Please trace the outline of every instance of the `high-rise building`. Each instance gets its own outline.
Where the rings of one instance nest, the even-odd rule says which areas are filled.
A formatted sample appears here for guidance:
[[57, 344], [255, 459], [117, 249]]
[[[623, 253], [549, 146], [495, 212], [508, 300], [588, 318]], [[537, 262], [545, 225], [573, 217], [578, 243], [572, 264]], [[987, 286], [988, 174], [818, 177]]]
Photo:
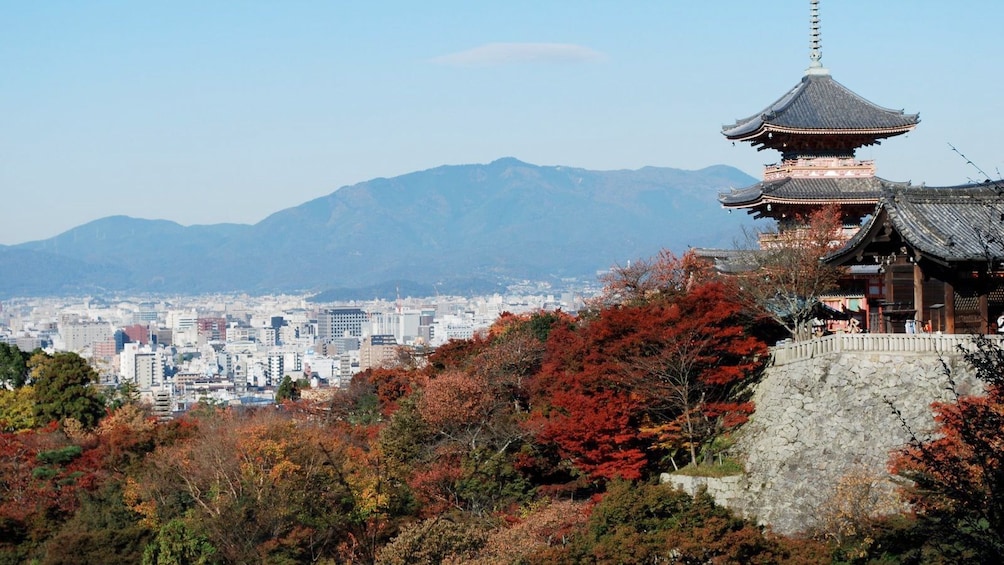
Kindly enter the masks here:
[[60, 334], [63, 340], [66, 351], [80, 351], [91, 346], [94, 342], [105, 342], [113, 339], [114, 333], [111, 324], [103, 322], [72, 322], [60, 324]]
[[152, 410], [153, 414], [157, 419], [162, 421], [169, 420], [173, 417], [172, 412], [172, 400], [171, 391], [164, 389], [153, 392], [153, 405]]
[[285, 357], [281, 352], [268, 353], [267, 381], [265, 386], [278, 386], [281, 381], [284, 374], [285, 364]]
[[204, 341], [226, 341], [227, 329], [227, 325], [226, 318], [218, 317], [200, 317], [197, 321], [200, 343]]
[[318, 315], [318, 339], [323, 342], [330, 342], [333, 338], [350, 337], [361, 337], [363, 333], [363, 325], [367, 320], [367, 315], [363, 310], [356, 308], [327, 309]]
[[360, 347], [360, 369], [365, 370], [371, 368], [377, 368], [385, 365], [395, 359], [398, 351], [398, 344], [393, 335], [374, 335], [363, 338]]
[[142, 344], [150, 344], [150, 337], [149, 326], [142, 324], [134, 324], [124, 327], [122, 330], [128, 338], [128, 342], [136, 342]]
[[123, 381], [135, 383], [140, 390], [149, 390], [164, 383], [164, 361], [162, 355], [163, 351], [135, 343], [126, 343], [119, 357], [120, 371]]

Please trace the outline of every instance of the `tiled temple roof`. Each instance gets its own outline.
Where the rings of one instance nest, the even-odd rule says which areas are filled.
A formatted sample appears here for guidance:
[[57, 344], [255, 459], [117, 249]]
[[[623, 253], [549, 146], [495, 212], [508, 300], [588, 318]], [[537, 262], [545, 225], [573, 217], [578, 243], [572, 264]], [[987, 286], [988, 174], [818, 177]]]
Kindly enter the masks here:
[[726, 193], [719, 194], [719, 200], [725, 208], [742, 208], [754, 206], [762, 202], [779, 202], [812, 204], [834, 202], [877, 203], [885, 187], [899, 184], [876, 177], [837, 178], [817, 177], [786, 177], [778, 179], [760, 182], [752, 186]]
[[915, 254], [943, 264], [1004, 259], [1004, 182], [946, 187], [931, 187], [898, 185], [886, 187], [872, 217], [842, 249], [825, 258], [829, 262], [840, 264], [848, 263], [883, 232], [893, 229]]
[[831, 78], [829, 74], [807, 74], [793, 89], [762, 111], [723, 128], [723, 134], [731, 140], [748, 141], [785, 152], [784, 144], [794, 135], [848, 135], [865, 140], [861, 144], [873, 143], [878, 139], [899, 135], [912, 129], [919, 121], [919, 116], [878, 106], [859, 96]]

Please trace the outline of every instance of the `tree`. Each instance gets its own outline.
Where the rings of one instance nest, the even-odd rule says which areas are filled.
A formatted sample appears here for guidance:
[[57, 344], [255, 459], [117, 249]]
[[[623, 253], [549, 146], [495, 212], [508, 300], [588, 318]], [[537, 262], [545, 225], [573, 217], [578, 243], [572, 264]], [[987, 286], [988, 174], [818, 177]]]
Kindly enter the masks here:
[[528, 432], [521, 424], [529, 415], [527, 381], [539, 368], [545, 352], [544, 341], [554, 325], [571, 318], [559, 312], [538, 312], [525, 315], [503, 314], [488, 332], [471, 340], [451, 342], [431, 355], [428, 364], [410, 375], [411, 388], [401, 390], [406, 396], [382, 395], [381, 406], [392, 404], [397, 406], [380, 435], [382, 447], [395, 464], [408, 468], [408, 483], [426, 516], [454, 509], [480, 515], [501, 509], [525, 499], [533, 487], [517, 468], [516, 457], [525, 446]]
[[216, 549], [206, 538], [192, 533], [187, 526], [184, 521], [176, 519], [164, 524], [159, 530], [153, 543], [147, 546], [142, 556], [142, 565], [211, 565], [219, 562]]
[[646, 304], [661, 300], [666, 300], [686, 291], [695, 283], [703, 282], [715, 276], [712, 264], [689, 251], [679, 258], [667, 250], [661, 250], [655, 257], [648, 259], [639, 259], [624, 266], [615, 268], [601, 278], [604, 288], [599, 298], [590, 304], [597, 309], [619, 305], [635, 305]]
[[526, 380], [538, 367], [543, 356], [544, 345], [534, 334], [534, 322], [510, 321], [505, 329], [480, 342], [471, 362], [462, 364], [466, 369], [450, 367], [430, 375], [417, 397], [416, 408], [424, 429], [429, 434], [419, 457], [413, 484], [419, 496], [444, 506], [457, 507], [478, 514], [495, 510], [522, 499], [530, 490], [530, 486], [515, 468], [514, 456], [524, 445], [528, 434], [521, 424], [528, 416]]
[[464, 562], [485, 565], [503, 563], [554, 563], [571, 562], [566, 552], [573, 538], [584, 526], [594, 503], [588, 501], [552, 500], [543, 499], [522, 507], [518, 516], [510, 516], [490, 531], [484, 545], [475, 556]]
[[890, 465], [893, 472], [912, 481], [903, 493], [918, 515], [917, 528], [924, 531], [925, 546], [935, 548], [945, 559], [975, 562], [995, 562], [994, 556], [1004, 555], [1004, 349], [984, 336], [975, 336], [973, 348], [963, 348], [963, 357], [985, 386], [985, 394], [977, 396], [960, 396], [950, 370], [946, 367], [951, 391], [956, 395], [954, 401], [933, 403], [937, 427], [933, 438], [923, 439], [914, 436], [908, 448], [894, 454]]
[[652, 424], [643, 431], [655, 435], [656, 442], [671, 452], [677, 448], [687, 448], [691, 462], [698, 463], [698, 448], [721, 433], [746, 421], [753, 405], [736, 398], [736, 390], [742, 382], [753, 377], [767, 357], [766, 345], [748, 332], [743, 320], [743, 308], [725, 281], [712, 281], [695, 286], [667, 305], [647, 307], [638, 326], [638, 341], [642, 344], [625, 361], [627, 370], [640, 372], [642, 387], [649, 401], [647, 411]]
[[822, 262], [821, 258], [843, 246], [842, 221], [839, 207], [834, 203], [792, 220], [786, 228], [757, 234], [760, 248], [753, 248], [753, 241], [736, 258], [742, 296], [789, 332], [794, 339], [803, 340], [811, 337], [811, 322], [822, 295], [835, 289], [842, 269]]
[[22, 351], [16, 346], [0, 342], [0, 388], [6, 387], [16, 389], [26, 384], [28, 376], [28, 369], [27, 362], [31, 354]]
[[140, 397], [139, 387], [136, 383], [127, 381], [119, 384], [109, 390], [106, 394], [106, 402], [109, 409], [114, 410], [139, 403]]
[[560, 562], [609, 564], [630, 563], [744, 563], [821, 563], [826, 554], [820, 544], [807, 543], [795, 545], [766, 534], [753, 523], [734, 516], [727, 509], [717, 506], [709, 495], [701, 493], [694, 497], [663, 484], [639, 484], [620, 481], [613, 483], [593, 510], [584, 528], [570, 546], [569, 557]]
[[36, 399], [35, 415], [39, 423], [60, 422], [68, 418], [72, 418], [78, 421], [86, 428], [93, 428], [105, 414], [105, 407], [100, 392], [93, 386], [98, 379], [98, 374], [86, 361], [75, 353], [65, 352], [50, 355], [40, 352], [32, 356], [28, 363], [31, 373]]
[[132, 565], [141, 561], [144, 548], [152, 537], [148, 529], [138, 523], [137, 515], [123, 504], [119, 482], [107, 482], [95, 490], [81, 489], [78, 495], [80, 503], [77, 509], [41, 549], [40, 565], [70, 565], [82, 563], [100, 563], [110, 565]]
[[35, 403], [34, 388], [30, 385], [11, 390], [0, 389], [0, 432], [10, 432], [35, 428]]
[[627, 303], [608, 305], [571, 328], [560, 326], [551, 332], [543, 368], [532, 380], [534, 419], [537, 440], [557, 447], [560, 454], [593, 479], [637, 479], [662, 449], [688, 448], [691, 460], [697, 462], [699, 447], [723, 430], [742, 423], [753, 406], [735, 399], [734, 392], [745, 379], [754, 375], [767, 354], [764, 343], [750, 334], [744, 306], [737, 298], [728, 280], [705, 273], [688, 258], [678, 259], [663, 255], [656, 263], [661, 273], [675, 273], [643, 296], [635, 294]]
[[188, 440], [159, 448], [147, 459], [151, 466], [148, 475], [137, 478], [128, 490], [130, 505], [158, 527], [175, 519], [184, 519], [188, 540], [205, 540], [216, 549], [221, 560], [234, 563], [261, 562], [312, 562], [338, 554], [338, 545], [349, 536], [349, 526], [356, 518], [357, 502], [347, 477], [345, 446], [339, 437], [307, 420], [297, 420], [282, 412], [266, 410], [245, 413], [221, 410], [199, 416], [197, 432]]
[[489, 525], [482, 519], [474, 519], [459, 513], [439, 515], [413, 524], [403, 528], [400, 534], [382, 548], [375, 563], [382, 565], [437, 565], [445, 563], [469, 563], [473, 554], [484, 545]]
[[636, 374], [620, 370], [625, 341], [634, 333], [633, 323], [621, 323], [620, 310], [609, 309], [601, 312], [599, 318], [573, 328], [558, 326], [549, 335], [546, 356], [541, 371], [530, 381], [532, 416], [525, 426], [534, 433], [536, 442], [546, 447], [555, 446], [558, 455], [591, 480], [600, 481], [616, 478], [634, 479], [639, 477], [648, 463], [648, 444], [638, 430], [642, 422], [643, 402]]
[[275, 393], [275, 399], [276, 403], [281, 403], [284, 401], [289, 400], [294, 402], [300, 400], [300, 388], [298, 383], [294, 381], [289, 375], [285, 375]]
[[[97, 470], [93, 458], [79, 445], [69, 443], [65, 435], [53, 421], [49, 426], [15, 433], [0, 433], [0, 562], [10, 562], [11, 555], [31, 553], [36, 550], [61, 529], [81, 507], [82, 495], [97, 485]], [[26, 557], [13, 562], [31, 562]]]

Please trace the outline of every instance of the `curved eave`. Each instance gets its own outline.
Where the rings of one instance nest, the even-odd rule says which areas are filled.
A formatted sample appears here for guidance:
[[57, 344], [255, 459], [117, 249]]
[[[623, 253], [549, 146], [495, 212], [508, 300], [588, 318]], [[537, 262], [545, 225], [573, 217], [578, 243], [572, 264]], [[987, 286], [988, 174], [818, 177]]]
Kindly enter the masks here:
[[845, 206], [874, 206], [881, 199], [883, 186], [895, 184], [877, 177], [857, 178], [844, 178], [822, 177], [809, 178], [801, 177], [785, 177], [777, 179], [764, 181], [740, 190], [724, 193], [719, 193], [718, 198], [724, 208], [748, 208], [773, 203], [788, 205], [800, 205], [817, 206], [835, 202]]
[[842, 204], [874, 205], [878, 202], [878, 198], [842, 198], [838, 196], [817, 199], [809, 198], [778, 198], [770, 196], [766, 196], [761, 200], [766, 203], [774, 203], [794, 205], [823, 205], [835, 202]]
[[728, 209], [737, 209], [750, 208], [766, 204], [802, 205], [807, 206], [819, 206], [837, 202], [843, 205], [874, 205], [878, 202], [878, 198], [851, 198], [845, 199], [838, 197], [827, 198], [823, 199], [801, 198], [779, 198], [768, 196], [762, 196], [757, 199], [730, 203], [722, 202], [722, 207]]
[[902, 110], [895, 110], [877, 105], [855, 93], [835, 80], [829, 75], [810, 75], [806, 74], [798, 84], [762, 111], [722, 128], [723, 134], [730, 140], [748, 140], [771, 131], [797, 135], [838, 134], [890, 136], [907, 132], [920, 122], [919, 114], [907, 114]]
[[916, 261], [923, 260], [945, 267], [955, 264], [972, 264], [985, 263], [990, 252], [994, 261], [1004, 258], [1004, 248], [983, 236], [977, 226], [996, 226], [1004, 214], [1000, 204], [1000, 186], [981, 184], [952, 187], [926, 187], [890, 186], [884, 193], [871, 218], [844, 247], [823, 258], [826, 263], [842, 265], [864, 260], [865, 249], [875, 241], [882, 230], [890, 230], [896, 233], [901, 245], [905, 245]]
[[[982, 218], [975, 219], [972, 214], [967, 214], [969, 208], [976, 208], [987, 212], [989, 217], [992, 209], [990, 202], [980, 201], [957, 214], [947, 215], [940, 219], [929, 218], [924, 213], [898, 203], [885, 206], [892, 225], [914, 252], [915, 255], [945, 266], [955, 263], [979, 263], [987, 261], [987, 253], [998, 254], [999, 245], [992, 245], [992, 235], [987, 241], [982, 240], [981, 231], [973, 222], [981, 223]], [[963, 225], [969, 229], [953, 232]]]
[[836, 135], [859, 136], [871, 136], [877, 138], [885, 138], [903, 134], [915, 129], [915, 125], [884, 128], [850, 129], [805, 129], [780, 126], [764, 123], [759, 128], [750, 133], [744, 133], [738, 132], [731, 135], [728, 131], [723, 133], [727, 138], [733, 141], [755, 141], [759, 138], [773, 133], [789, 135], [817, 135], [824, 136]]
[[[823, 262], [831, 265], [840, 266], [865, 261], [864, 250], [876, 237], [883, 230], [891, 226], [897, 233], [902, 233], [902, 219], [883, 202], [877, 206], [876, 211], [871, 217], [843, 247], [821, 258]], [[904, 243], [909, 246], [910, 254], [917, 260], [924, 259], [943, 266], [950, 265], [951, 260], [945, 257], [943, 253], [939, 253], [937, 245], [932, 248], [927, 242], [910, 240]]]
[[829, 254], [822, 257], [821, 261], [827, 264], [838, 266], [845, 265], [853, 260], [857, 254], [858, 247], [867, 241], [871, 241], [885, 222], [885, 215], [882, 205], [878, 204], [875, 211], [867, 222], [847, 241], [843, 247]]

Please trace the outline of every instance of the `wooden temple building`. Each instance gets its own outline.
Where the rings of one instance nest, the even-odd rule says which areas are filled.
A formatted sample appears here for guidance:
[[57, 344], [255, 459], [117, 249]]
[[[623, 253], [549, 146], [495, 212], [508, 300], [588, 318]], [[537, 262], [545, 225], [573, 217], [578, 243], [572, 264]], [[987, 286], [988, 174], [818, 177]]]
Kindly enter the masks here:
[[1004, 181], [946, 187], [929, 187], [885, 180], [876, 176], [874, 162], [857, 160], [855, 150], [910, 131], [919, 123], [919, 116], [877, 106], [838, 83], [820, 62], [818, 0], [811, 1], [811, 37], [810, 66], [798, 84], [762, 111], [722, 128], [728, 140], [748, 142], [759, 150], [773, 149], [781, 153], [781, 162], [766, 166], [761, 183], [719, 195], [724, 208], [744, 210], [757, 217], [777, 220], [779, 231], [798, 228], [797, 219], [822, 206], [836, 203], [841, 211], [846, 244], [822, 260], [847, 268], [840, 292], [824, 302], [854, 317], [867, 332], [907, 332], [982, 333], [998, 331], [997, 319], [1004, 311]]

